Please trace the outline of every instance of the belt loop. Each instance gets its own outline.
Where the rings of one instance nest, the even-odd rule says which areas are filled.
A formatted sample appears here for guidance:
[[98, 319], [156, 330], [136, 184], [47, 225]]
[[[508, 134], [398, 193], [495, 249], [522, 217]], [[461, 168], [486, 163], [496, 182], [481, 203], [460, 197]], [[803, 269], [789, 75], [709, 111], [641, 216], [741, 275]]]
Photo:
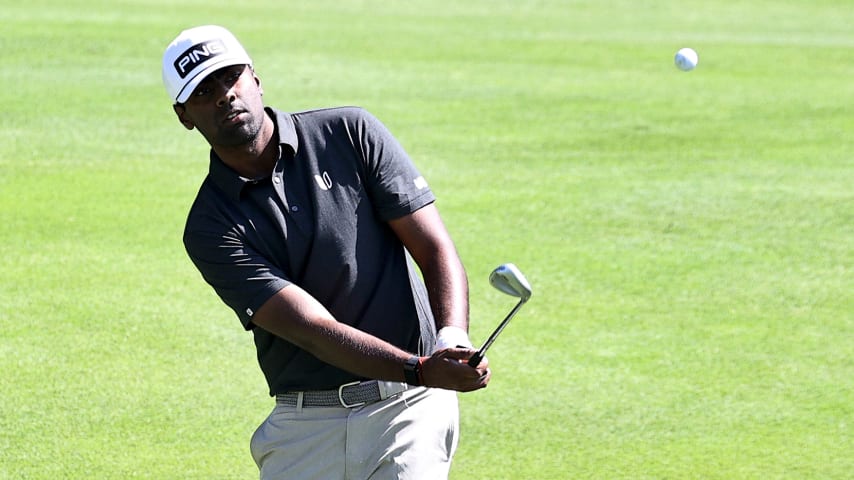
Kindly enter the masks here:
[[297, 394], [296, 406], [297, 414], [302, 413], [303, 404], [304, 396], [304, 392], [300, 390]]
[[388, 398], [389, 398], [390, 395], [388, 389], [389, 382], [381, 381], [377, 381], [377, 385], [379, 393], [380, 400], [384, 400]]

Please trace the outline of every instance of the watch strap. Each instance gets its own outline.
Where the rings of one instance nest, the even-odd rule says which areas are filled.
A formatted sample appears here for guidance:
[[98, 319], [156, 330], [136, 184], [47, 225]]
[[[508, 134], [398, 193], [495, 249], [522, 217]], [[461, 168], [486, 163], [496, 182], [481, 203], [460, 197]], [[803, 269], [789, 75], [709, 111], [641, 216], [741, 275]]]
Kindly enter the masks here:
[[414, 386], [418, 386], [422, 385], [421, 376], [421, 361], [420, 357], [413, 355], [404, 363], [404, 375], [406, 383]]

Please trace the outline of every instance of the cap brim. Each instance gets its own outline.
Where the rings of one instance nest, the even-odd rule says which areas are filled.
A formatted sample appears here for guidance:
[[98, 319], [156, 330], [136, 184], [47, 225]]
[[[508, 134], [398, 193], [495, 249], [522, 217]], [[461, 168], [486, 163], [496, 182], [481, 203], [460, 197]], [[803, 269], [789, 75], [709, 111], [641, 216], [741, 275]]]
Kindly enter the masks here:
[[205, 78], [214, 72], [222, 68], [237, 65], [249, 65], [251, 68], [251, 62], [246, 59], [241, 59], [240, 58], [224, 58], [207, 65], [188, 82], [182, 88], [175, 99], [176, 103], [184, 103], [191, 96], [193, 92]]

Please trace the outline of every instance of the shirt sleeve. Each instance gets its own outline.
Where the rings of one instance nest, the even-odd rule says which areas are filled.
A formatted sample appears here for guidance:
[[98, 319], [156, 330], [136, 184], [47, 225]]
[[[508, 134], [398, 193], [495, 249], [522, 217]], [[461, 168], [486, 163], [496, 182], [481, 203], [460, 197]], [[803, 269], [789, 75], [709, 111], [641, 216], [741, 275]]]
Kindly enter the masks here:
[[184, 233], [184, 243], [188, 255], [199, 271], [206, 282], [212, 286], [223, 302], [233, 309], [247, 330], [254, 328], [252, 317], [265, 302], [280, 290], [291, 283], [282, 272], [247, 244], [240, 232], [240, 225], [227, 226], [223, 224], [222, 228], [215, 228], [216, 223], [207, 218], [204, 222], [195, 221], [192, 212]]
[[427, 182], [418, 170], [400, 143], [378, 119], [364, 109], [356, 109], [356, 130], [359, 140], [357, 147], [360, 151], [364, 163], [366, 187], [380, 219], [387, 221], [409, 214], [435, 201], [435, 197]]

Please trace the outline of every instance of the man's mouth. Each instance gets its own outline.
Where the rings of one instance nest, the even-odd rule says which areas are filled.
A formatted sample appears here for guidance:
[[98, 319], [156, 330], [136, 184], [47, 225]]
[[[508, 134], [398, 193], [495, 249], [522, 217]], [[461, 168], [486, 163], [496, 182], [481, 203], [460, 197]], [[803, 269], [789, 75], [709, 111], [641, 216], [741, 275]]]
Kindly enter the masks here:
[[233, 110], [227, 114], [224, 118], [223, 123], [230, 124], [236, 123], [240, 120], [240, 116], [245, 112], [241, 110]]

